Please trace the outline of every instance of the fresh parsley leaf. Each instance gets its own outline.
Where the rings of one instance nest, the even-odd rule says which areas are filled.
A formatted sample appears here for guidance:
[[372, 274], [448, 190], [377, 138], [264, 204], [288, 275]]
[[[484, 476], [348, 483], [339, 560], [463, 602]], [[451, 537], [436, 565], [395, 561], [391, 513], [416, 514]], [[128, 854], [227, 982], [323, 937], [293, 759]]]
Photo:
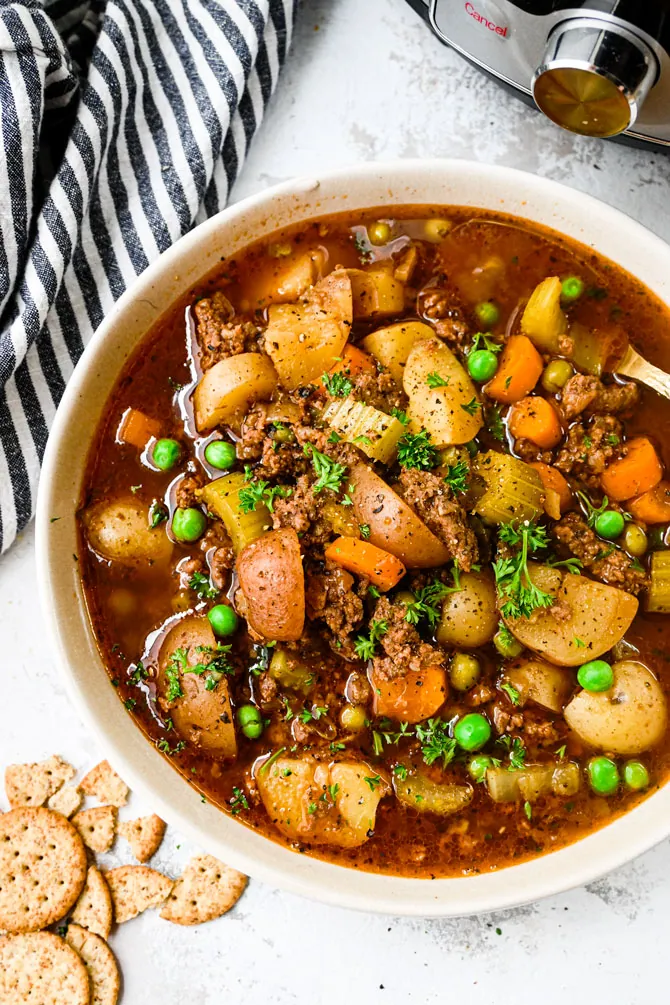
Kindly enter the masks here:
[[365, 776], [364, 779], [365, 782], [373, 792], [378, 788], [381, 783], [381, 776], [378, 774], [374, 776]]
[[310, 457], [317, 480], [312, 487], [315, 494], [325, 489], [329, 489], [334, 492], [338, 492], [346, 473], [345, 466], [334, 461], [326, 455], [318, 451], [311, 443], [304, 444], [303, 451], [306, 457]]
[[266, 505], [269, 511], [274, 513], [274, 501], [276, 497], [287, 498], [292, 494], [292, 489], [280, 486], [270, 486], [268, 481], [254, 478], [250, 465], [245, 465], [245, 472], [246, 483], [239, 492], [238, 496], [240, 512], [244, 514], [255, 511], [256, 507], [259, 503]]
[[186, 747], [186, 743], [182, 740], [178, 741], [174, 747], [171, 747], [167, 739], [164, 738], [158, 741], [157, 746], [159, 750], [169, 756], [179, 753]]
[[396, 407], [392, 407], [391, 411], [391, 415], [401, 422], [402, 425], [408, 425], [410, 420], [405, 411]]
[[302, 722], [307, 723], [311, 721], [317, 721], [328, 713], [328, 706], [312, 706], [312, 709], [304, 709], [300, 712], [298, 717]]
[[439, 459], [439, 454], [437, 450], [430, 442], [430, 434], [423, 430], [418, 434], [406, 433], [398, 440], [397, 449], [397, 458], [400, 465], [406, 468], [413, 468], [423, 470], [429, 470], [437, 466]]
[[370, 584], [367, 591], [369, 595], [375, 599], [377, 599], [381, 596], [380, 592], [374, 585]]
[[581, 639], [576, 636], [574, 636], [572, 640], [572, 641], [576, 648], [584, 648], [586, 647], [586, 643]]
[[328, 394], [334, 397], [347, 397], [353, 389], [353, 384], [351, 380], [341, 372], [339, 371], [331, 374], [324, 373], [321, 378], [323, 384]]
[[492, 352], [497, 353], [501, 352], [503, 348], [503, 344], [497, 342], [485, 333], [476, 333], [473, 338], [472, 346], [468, 352], [473, 352], [479, 349], [484, 348]]
[[527, 564], [529, 555], [548, 546], [547, 531], [531, 522], [517, 526], [513, 524], [502, 524], [499, 530], [499, 540], [511, 546], [520, 546], [520, 550], [510, 557], [497, 559], [493, 566], [499, 597], [502, 602], [500, 609], [504, 618], [528, 618], [536, 609], [550, 607], [554, 602], [554, 597], [536, 586], [530, 578]]
[[527, 816], [528, 821], [532, 821], [532, 807], [530, 802], [527, 799], [524, 803], [524, 811], [526, 818]]
[[501, 690], [506, 693], [512, 705], [517, 706], [520, 704], [520, 692], [510, 682], [506, 682], [501, 685]]
[[447, 471], [448, 472], [444, 479], [454, 495], [465, 494], [468, 490], [468, 483], [469, 467], [467, 463], [461, 460], [454, 465], [449, 465]]
[[361, 536], [362, 540], [369, 540], [371, 531], [369, 524], [363, 524], [359, 525], [359, 529]]
[[474, 396], [468, 403], [460, 405], [461, 409], [471, 416], [475, 415], [478, 409], [482, 409], [482, 403]]
[[212, 599], [218, 596], [220, 591], [213, 587], [208, 576], [199, 572], [195, 572], [189, 581], [189, 588], [195, 592], [202, 599]]
[[491, 436], [500, 442], [504, 441], [505, 435], [505, 429], [499, 405], [493, 405], [488, 408], [486, 414], [486, 425]]
[[564, 759], [566, 754], [566, 745], [564, 744], [556, 750], [556, 754], [560, 760]]
[[496, 742], [507, 749], [509, 760], [508, 770], [522, 770], [525, 766], [526, 750], [521, 740], [517, 736], [513, 739], [508, 735], [502, 735]]
[[132, 698], [128, 698], [123, 703], [126, 710], [131, 711], [137, 704], [136, 700]]
[[245, 794], [239, 787], [235, 786], [232, 790], [232, 796], [229, 802], [231, 809], [232, 815], [238, 815], [243, 810], [249, 810], [249, 804]]
[[164, 504], [154, 500], [151, 505], [149, 512], [149, 524], [152, 529], [167, 521], [169, 514], [167, 508]]
[[405, 765], [398, 764], [393, 767], [393, 774], [397, 777], [402, 781], [406, 779], [408, 774], [408, 770]]
[[354, 649], [358, 657], [363, 660], [369, 660], [374, 656], [376, 644], [379, 640], [388, 630], [388, 622], [384, 619], [382, 620], [374, 620], [370, 623], [368, 636], [358, 636], [354, 643]]
[[329, 443], [335, 444], [341, 441], [341, 437], [336, 431], [332, 431], [329, 436], [327, 440], [328, 444]]
[[168, 685], [166, 697], [168, 701], [173, 701], [183, 696], [184, 693], [181, 686], [180, 675], [188, 666], [188, 650], [181, 648], [174, 651], [165, 668], [165, 675]]
[[462, 590], [460, 582], [460, 572], [457, 562], [454, 562], [453, 568], [454, 586], [450, 588], [437, 579], [414, 593], [415, 598], [414, 602], [407, 604], [404, 620], [413, 625], [418, 624], [422, 618], [426, 618], [431, 628], [435, 627], [440, 617], [441, 611], [438, 606], [440, 601], [449, 594]]
[[416, 726], [416, 735], [420, 742], [424, 761], [427, 765], [431, 765], [440, 759], [445, 769], [455, 756], [457, 744], [455, 739], [449, 736], [449, 723], [439, 718], [432, 718]]
[[431, 371], [426, 378], [426, 383], [429, 388], [434, 389], [450, 386], [450, 377], [443, 378], [435, 371]]

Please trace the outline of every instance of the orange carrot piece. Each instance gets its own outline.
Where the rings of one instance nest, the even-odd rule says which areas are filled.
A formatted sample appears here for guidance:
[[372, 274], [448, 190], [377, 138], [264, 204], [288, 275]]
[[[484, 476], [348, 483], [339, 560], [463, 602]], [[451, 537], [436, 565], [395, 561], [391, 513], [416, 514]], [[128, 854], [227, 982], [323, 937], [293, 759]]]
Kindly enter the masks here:
[[341, 372], [348, 376], [357, 376], [363, 373], [369, 373], [373, 374], [377, 372], [375, 363], [370, 355], [359, 348], [351, 344], [347, 344], [342, 353], [342, 358], [338, 360], [329, 372], [332, 373]]
[[529, 462], [529, 466], [538, 472], [546, 493], [552, 493], [552, 499], [557, 505], [558, 512], [550, 512], [545, 501], [545, 510], [550, 517], [557, 519], [572, 507], [573, 501], [572, 493], [568, 483], [561, 472], [552, 466], [542, 462]]
[[117, 440], [134, 446], [142, 451], [152, 437], [158, 437], [160, 430], [159, 423], [139, 410], [129, 407], [124, 413], [117, 431]]
[[543, 370], [543, 359], [529, 338], [523, 335], [517, 335], [508, 338], [500, 358], [497, 372], [484, 388], [486, 394], [500, 403], [509, 404], [516, 402], [533, 390]]
[[662, 480], [655, 487], [634, 499], [626, 503], [626, 508], [635, 518], [647, 524], [664, 523], [670, 522], [670, 481]]
[[551, 449], [559, 443], [563, 435], [563, 431], [557, 413], [548, 400], [540, 396], [534, 395], [522, 398], [513, 405], [508, 416], [508, 427], [514, 439], [523, 438], [531, 440], [535, 444], [544, 449]]
[[387, 591], [397, 584], [406, 573], [406, 568], [399, 559], [370, 542], [351, 537], [341, 536], [331, 543], [325, 551], [325, 557], [351, 572], [366, 578], [381, 591]]
[[601, 476], [601, 483], [604, 493], [611, 499], [618, 501], [627, 500], [647, 492], [660, 482], [663, 474], [663, 469], [655, 448], [647, 437], [641, 436], [628, 441], [626, 456], [612, 463]]
[[410, 723], [417, 723], [435, 714], [446, 699], [447, 693], [446, 672], [442, 667], [432, 665], [420, 671], [410, 671], [402, 677], [387, 680], [383, 679], [371, 669], [370, 680], [373, 690], [373, 711], [375, 716], [385, 717]]

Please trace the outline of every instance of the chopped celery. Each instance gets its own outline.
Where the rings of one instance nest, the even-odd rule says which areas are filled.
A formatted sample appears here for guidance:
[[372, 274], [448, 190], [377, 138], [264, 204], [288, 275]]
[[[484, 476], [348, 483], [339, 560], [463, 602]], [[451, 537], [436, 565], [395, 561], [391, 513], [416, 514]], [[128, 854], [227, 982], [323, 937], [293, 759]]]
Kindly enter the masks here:
[[363, 403], [349, 397], [342, 400], [332, 400], [321, 415], [325, 422], [345, 439], [354, 444], [371, 459], [389, 464], [395, 456], [397, 444], [404, 431], [404, 427], [399, 420]]
[[488, 523], [506, 523], [512, 521], [531, 521], [543, 513], [543, 501], [544, 491], [541, 479], [537, 472], [527, 464], [517, 458], [493, 451], [477, 455], [473, 463], [474, 470], [485, 482], [486, 488], [475, 506], [475, 511]]
[[236, 555], [240, 553], [245, 546], [262, 535], [266, 531], [272, 527], [272, 517], [266, 506], [261, 502], [257, 502], [254, 510], [244, 513], [240, 510], [239, 493], [247, 484], [245, 476], [240, 472], [235, 472], [217, 479], [207, 484], [199, 493], [208, 510], [223, 522], [230, 538]]
[[393, 778], [393, 784], [397, 798], [406, 805], [420, 812], [429, 812], [446, 816], [459, 812], [469, 804], [473, 796], [472, 786], [466, 785], [459, 785], [451, 783], [438, 783], [421, 774], [406, 777], [403, 781], [397, 774]]
[[646, 610], [650, 612], [657, 612], [666, 613], [670, 612], [670, 551], [655, 551], [651, 558], [651, 584], [647, 595]]

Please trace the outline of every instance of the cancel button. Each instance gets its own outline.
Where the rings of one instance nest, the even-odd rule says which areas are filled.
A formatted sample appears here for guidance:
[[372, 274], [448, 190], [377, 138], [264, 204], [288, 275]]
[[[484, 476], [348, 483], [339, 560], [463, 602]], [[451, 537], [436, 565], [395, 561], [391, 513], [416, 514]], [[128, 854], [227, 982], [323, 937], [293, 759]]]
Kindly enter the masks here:
[[465, 5], [465, 11], [470, 16], [484, 28], [502, 37], [508, 37], [508, 26], [495, 23], [496, 22], [490, 20], [475, 7], [473, 3], [468, 0]]

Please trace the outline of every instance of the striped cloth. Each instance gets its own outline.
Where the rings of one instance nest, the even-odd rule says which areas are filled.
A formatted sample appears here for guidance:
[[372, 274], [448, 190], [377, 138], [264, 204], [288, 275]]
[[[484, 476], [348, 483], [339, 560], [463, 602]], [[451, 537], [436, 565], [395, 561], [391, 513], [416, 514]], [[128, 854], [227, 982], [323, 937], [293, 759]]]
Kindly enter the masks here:
[[36, 487], [49, 427], [66, 383], [87, 341], [126, 286], [158, 255], [195, 224], [222, 209], [274, 87], [289, 43], [296, 0], [0, 0], [0, 445], [0, 550], [5, 550], [34, 513]]

